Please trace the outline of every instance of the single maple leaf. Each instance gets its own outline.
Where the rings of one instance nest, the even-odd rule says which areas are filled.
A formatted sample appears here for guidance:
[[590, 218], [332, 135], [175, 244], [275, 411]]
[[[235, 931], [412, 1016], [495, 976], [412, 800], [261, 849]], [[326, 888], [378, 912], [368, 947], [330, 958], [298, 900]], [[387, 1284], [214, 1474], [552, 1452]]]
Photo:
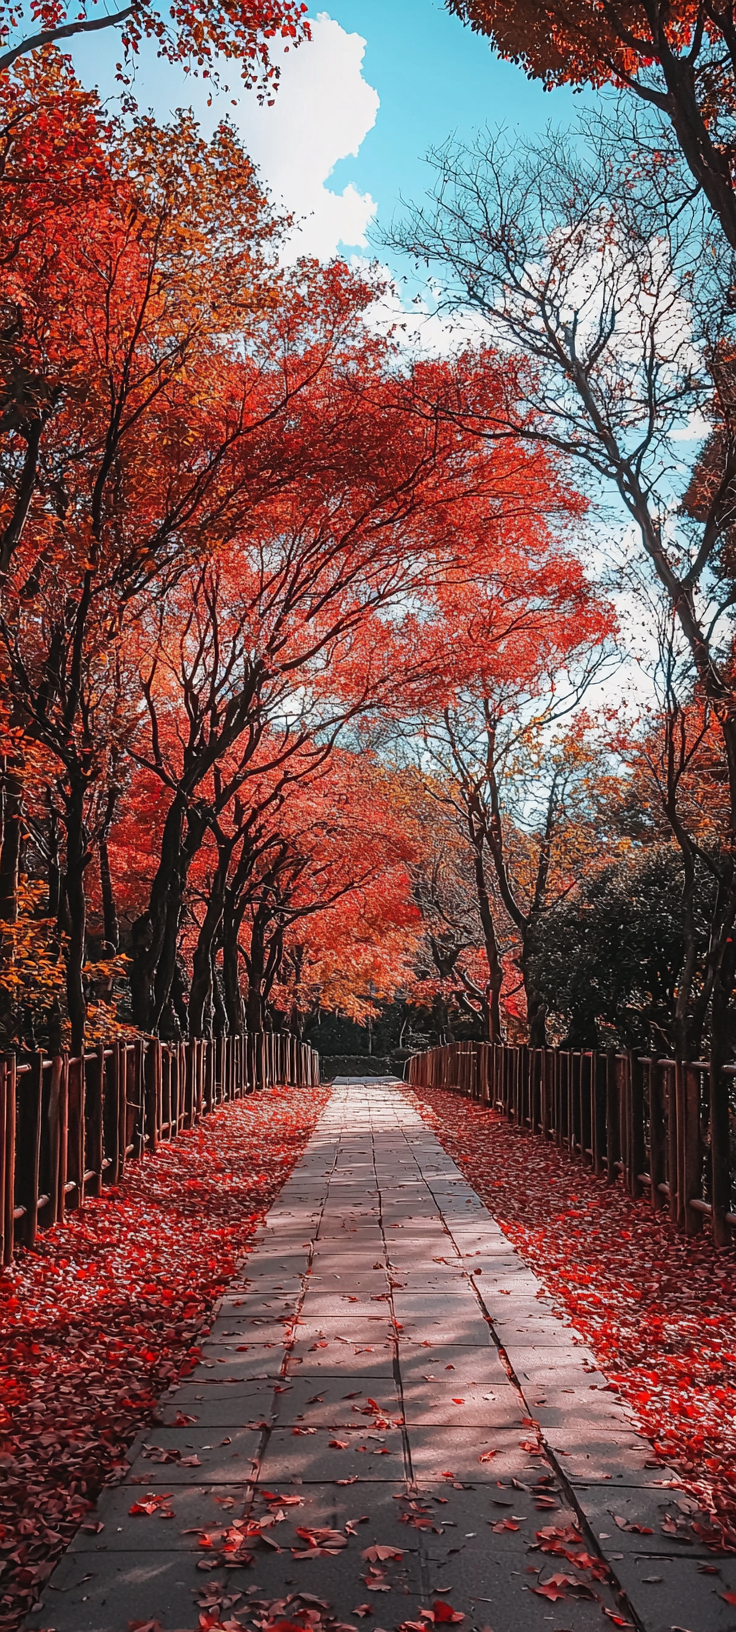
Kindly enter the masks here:
[[448, 1604], [442, 1600], [436, 1599], [433, 1604], [432, 1609], [435, 1624], [442, 1624], [447, 1623], [458, 1624], [466, 1618], [463, 1613], [456, 1611]]

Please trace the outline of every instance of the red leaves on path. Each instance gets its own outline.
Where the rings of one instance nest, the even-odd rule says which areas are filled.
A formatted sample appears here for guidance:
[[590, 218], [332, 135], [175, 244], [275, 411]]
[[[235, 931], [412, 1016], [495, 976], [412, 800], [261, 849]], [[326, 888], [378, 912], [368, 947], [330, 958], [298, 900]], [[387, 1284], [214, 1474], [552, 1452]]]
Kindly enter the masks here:
[[504, 1230], [588, 1342], [599, 1365], [652, 1442], [657, 1456], [676, 1468], [691, 1491], [714, 1516], [710, 1543], [736, 1549], [736, 1260], [733, 1252], [715, 1252], [708, 1232], [691, 1240], [676, 1235], [664, 1213], [654, 1214], [646, 1200], [632, 1201], [619, 1185], [610, 1186], [541, 1138], [522, 1133], [494, 1112], [443, 1090], [414, 1090], [418, 1109]]
[[160, 1392], [197, 1361], [197, 1342], [214, 1301], [231, 1278], [253, 1232], [300, 1154], [330, 1091], [325, 1088], [275, 1088], [224, 1108], [175, 1143], [130, 1166], [122, 1184], [39, 1238], [35, 1251], [22, 1254], [0, 1280], [0, 1401], [2, 1492], [0, 1496], [0, 1632], [14, 1632], [102, 1486], [123, 1472], [125, 1447], [151, 1415]]

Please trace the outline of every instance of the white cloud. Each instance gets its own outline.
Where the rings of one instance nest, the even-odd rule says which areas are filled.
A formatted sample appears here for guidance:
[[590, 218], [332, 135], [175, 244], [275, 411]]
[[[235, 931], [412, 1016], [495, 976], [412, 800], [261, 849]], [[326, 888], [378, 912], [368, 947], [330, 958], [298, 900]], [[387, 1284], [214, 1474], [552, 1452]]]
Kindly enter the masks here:
[[[488, 340], [488, 325], [482, 317], [471, 311], [461, 312], [443, 311], [441, 307], [442, 290], [429, 279], [421, 283], [414, 277], [402, 289], [390, 267], [374, 264], [374, 269], [384, 286], [383, 291], [368, 309], [365, 319], [370, 329], [379, 334], [392, 333], [404, 347], [416, 354], [427, 357], [449, 357], [461, 350], [480, 345]], [[361, 257], [353, 256], [353, 263], [359, 270], [370, 265]], [[419, 289], [412, 297], [410, 288]]]
[[366, 230], [377, 209], [373, 199], [349, 184], [338, 193], [326, 185], [338, 160], [357, 155], [362, 142], [375, 123], [380, 97], [363, 77], [362, 66], [366, 42], [359, 34], [349, 33], [323, 12], [312, 23], [312, 39], [284, 56], [280, 83], [273, 107], [259, 106], [254, 97], [243, 97], [232, 114], [248, 150], [278, 204], [282, 204], [300, 221], [288, 247], [288, 257], [306, 253], [328, 260], [340, 245], [365, 246]]

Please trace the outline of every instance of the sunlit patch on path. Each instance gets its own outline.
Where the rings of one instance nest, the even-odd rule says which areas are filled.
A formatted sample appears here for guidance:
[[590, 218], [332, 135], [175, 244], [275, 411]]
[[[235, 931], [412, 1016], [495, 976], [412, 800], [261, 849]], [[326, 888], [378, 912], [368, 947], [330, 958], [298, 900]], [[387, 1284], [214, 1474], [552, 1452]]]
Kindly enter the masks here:
[[27, 1626], [67, 1632], [125, 1632], [132, 1627], [277, 1629], [375, 1627], [418, 1632], [437, 1624], [527, 1632], [637, 1624], [649, 1631], [729, 1632], [736, 1567], [684, 1535], [677, 1491], [613, 1397], [581, 1338], [558, 1318], [537, 1280], [396, 1084], [339, 1082], [308, 1146], [258, 1233], [245, 1275], [230, 1285], [193, 1375], [161, 1404], [160, 1422], [136, 1441], [125, 1482], [102, 1497], [95, 1522], [77, 1536]]

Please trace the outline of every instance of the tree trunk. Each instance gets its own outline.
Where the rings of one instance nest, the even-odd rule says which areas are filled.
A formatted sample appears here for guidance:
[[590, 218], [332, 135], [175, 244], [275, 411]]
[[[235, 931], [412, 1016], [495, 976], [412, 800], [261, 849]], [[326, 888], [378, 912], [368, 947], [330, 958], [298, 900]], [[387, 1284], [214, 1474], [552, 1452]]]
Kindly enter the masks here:
[[245, 1005], [246, 1029], [250, 1032], [259, 1032], [263, 1030], [263, 983], [265, 967], [265, 923], [257, 911], [252, 926], [250, 948], [246, 960], [248, 979], [248, 988]]
[[99, 861], [101, 892], [103, 912], [103, 928], [106, 956], [113, 956], [118, 952], [120, 943], [119, 925], [110, 866], [107, 835], [103, 834], [99, 841]]
[[22, 810], [23, 788], [19, 765], [4, 755], [2, 762], [2, 777], [0, 786], [2, 819], [0, 833], [0, 923], [12, 924], [17, 920], [18, 892], [22, 844], [23, 814]]
[[84, 820], [84, 784], [75, 779], [70, 788], [65, 810], [66, 853], [65, 891], [69, 915], [69, 934], [66, 982], [67, 1006], [71, 1032], [71, 1050], [73, 1054], [82, 1054], [84, 1049], [86, 1018], [86, 1003], [83, 980], [86, 940], [86, 899], [84, 885], [84, 875], [89, 858], [88, 841]]
[[62, 896], [61, 884], [62, 876], [58, 819], [49, 799], [48, 855], [47, 874], [48, 902], [47, 907], [48, 916], [54, 920], [59, 928]]
[[485, 878], [481, 839], [473, 841], [473, 855], [477, 897], [483, 933], [485, 953], [489, 971], [488, 990], [488, 1035], [490, 1043], [498, 1043], [502, 1041], [500, 1000], [503, 973], [499, 955], [491, 904]]
[[223, 960], [222, 964], [223, 998], [230, 1035], [242, 1035], [244, 1030], [244, 1006], [240, 987], [239, 968], [239, 950], [238, 945], [240, 926], [240, 919], [234, 911], [231, 901], [226, 900], [223, 922], [222, 941]]
[[189, 1037], [198, 1038], [211, 1035], [212, 1020], [213, 982], [213, 953], [216, 935], [222, 919], [224, 890], [218, 873], [212, 885], [203, 921], [201, 925], [193, 957], [189, 1004]]
[[217, 952], [217, 943], [213, 942], [211, 953], [211, 982], [213, 1017], [213, 1027], [214, 1035], [219, 1038], [228, 1035], [228, 1018], [226, 1009], [224, 1005], [220, 980], [216, 962]]
[[[14, 958], [13, 928], [17, 920], [23, 828], [23, 788], [19, 765], [5, 755], [2, 760], [2, 773], [0, 787], [0, 968], [11, 966]], [[4, 1046], [11, 1046], [15, 1038], [15, 1004], [11, 986], [0, 991], [0, 1037]]]
[[170, 995], [175, 973], [179, 931], [189, 867], [201, 844], [206, 825], [202, 817], [189, 815], [186, 838], [184, 838], [185, 804], [183, 794], [177, 793], [168, 811], [162, 837], [158, 867], [151, 889], [148, 911], [133, 924], [133, 953], [131, 978], [134, 1018], [139, 1028], [146, 1032], [157, 1032]]
[[679, 145], [692, 174], [702, 189], [721, 225], [731, 247], [736, 249], [736, 203], [727, 153], [713, 141], [699, 105], [695, 85], [696, 68], [692, 63], [677, 56], [670, 48], [663, 30], [659, 29], [659, 56], [667, 88], [667, 108]]

